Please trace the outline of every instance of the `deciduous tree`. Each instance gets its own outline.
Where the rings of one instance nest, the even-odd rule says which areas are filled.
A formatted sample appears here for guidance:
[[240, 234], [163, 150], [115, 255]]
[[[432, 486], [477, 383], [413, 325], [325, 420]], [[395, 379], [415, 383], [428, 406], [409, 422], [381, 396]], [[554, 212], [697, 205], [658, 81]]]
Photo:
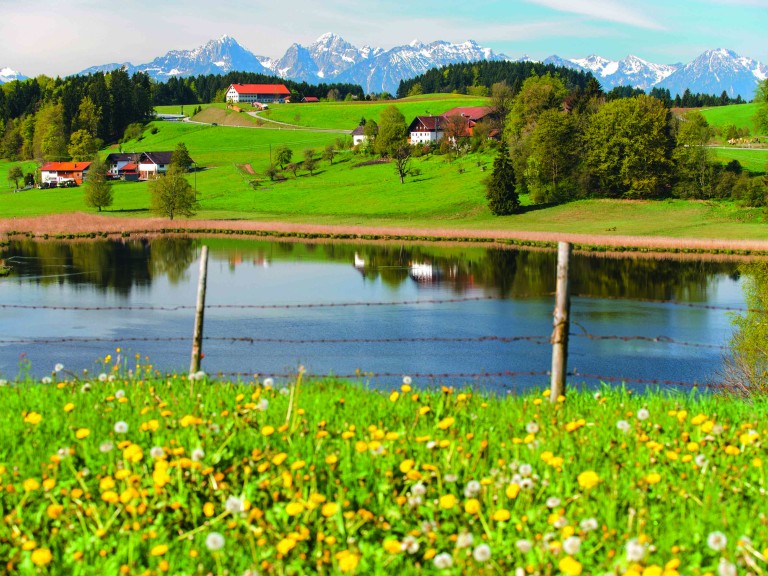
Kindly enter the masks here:
[[105, 162], [101, 159], [99, 155], [95, 154], [92, 159], [88, 172], [85, 179], [84, 196], [84, 201], [87, 206], [94, 207], [100, 212], [105, 207], [111, 206], [113, 202], [113, 198], [112, 183], [107, 179], [108, 168]]
[[102, 142], [94, 138], [85, 128], [72, 133], [67, 151], [74, 161], [85, 161], [93, 157], [101, 146]]
[[[407, 140], [407, 128], [404, 117], [398, 108], [393, 105], [389, 105], [382, 111], [378, 128], [378, 133], [374, 145], [375, 152], [384, 156], [389, 154], [393, 150], [398, 148]], [[366, 129], [368, 128], [368, 124], [366, 124]]]
[[404, 182], [404, 177], [410, 173], [410, 162], [413, 152], [413, 148], [409, 143], [404, 143], [399, 146], [391, 150], [389, 155], [394, 164], [401, 183], [402, 185]]
[[177, 167], [172, 165], [166, 174], [157, 178], [149, 183], [151, 201], [149, 206], [153, 212], [167, 217], [172, 220], [177, 216], [189, 217], [194, 215], [196, 206], [195, 191], [185, 177], [183, 172]]
[[285, 165], [289, 164], [292, 159], [292, 151], [286, 144], [280, 144], [275, 150], [275, 163], [279, 165], [281, 169], [284, 169]]
[[23, 171], [22, 171], [21, 167], [17, 166], [12, 166], [8, 173], [8, 180], [14, 182], [14, 188], [18, 190], [18, 181], [24, 177]]
[[188, 171], [193, 163], [193, 161], [186, 146], [183, 142], [179, 142], [172, 155], [171, 163], [179, 168], [183, 171]]

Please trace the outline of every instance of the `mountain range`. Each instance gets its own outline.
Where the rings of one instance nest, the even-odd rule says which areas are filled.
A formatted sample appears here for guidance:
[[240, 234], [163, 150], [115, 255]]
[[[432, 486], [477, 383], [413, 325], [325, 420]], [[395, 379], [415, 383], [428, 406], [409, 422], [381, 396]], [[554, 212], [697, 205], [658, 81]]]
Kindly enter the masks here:
[[[366, 46], [359, 48], [330, 32], [321, 36], [310, 45], [292, 44], [281, 58], [275, 59], [253, 54], [228, 34], [192, 50], [174, 50], [145, 64], [134, 65], [129, 62], [100, 65], [83, 70], [81, 74], [113, 70], [123, 66], [130, 74], [141, 70], [160, 82], [169, 78], [242, 71], [271, 75], [312, 84], [327, 83], [348, 83], [361, 85], [366, 93], [396, 92], [400, 81], [414, 77], [436, 67], [480, 60], [513, 60], [506, 55], [495, 53], [471, 40], [458, 44], [441, 41], [423, 43], [417, 40], [388, 50]], [[647, 91], [655, 87], [669, 89], [672, 97], [689, 89], [692, 93], [720, 94], [724, 91], [730, 96], [751, 100], [758, 82], [768, 77], [768, 67], [758, 61], [724, 49], [707, 50], [690, 63], [656, 64], [632, 55], [616, 62], [594, 54], [573, 60], [554, 55], [544, 59], [544, 63], [592, 72], [606, 91], [618, 86], [633, 86]], [[8, 67], [0, 70], [0, 83], [25, 78]], [[525, 56], [517, 60], [531, 60]]]

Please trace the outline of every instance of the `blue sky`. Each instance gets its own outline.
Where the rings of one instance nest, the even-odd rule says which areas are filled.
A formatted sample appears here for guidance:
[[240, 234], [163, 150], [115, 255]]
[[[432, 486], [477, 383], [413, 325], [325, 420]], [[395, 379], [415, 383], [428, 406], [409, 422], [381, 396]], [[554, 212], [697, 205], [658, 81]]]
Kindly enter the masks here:
[[10, 67], [27, 75], [68, 75], [93, 65], [117, 62], [144, 63], [173, 49], [190, 49], [228, 33], [255, 54], [279, 58], [293, 41], [308, 45], [323, 33], [334, 32], [357, 46], [368, 45], [388, 48], [417, 39], [427, 42], [439, 39], [460, 42], [470, 39], [516, 59], [525, 54], [539, 60], [553, 54], [573, 59], [594, 53], [614, 60], [632, 54], [656, 63], [688, 62], [709, 48], [727, 48], [768, 63], [768, 0], [462, 0], [284, 0], [225, 0], [217, 3], [209, 0], [133, 0], [124, 3], [93, 0], [0, 0], [0, 67]]

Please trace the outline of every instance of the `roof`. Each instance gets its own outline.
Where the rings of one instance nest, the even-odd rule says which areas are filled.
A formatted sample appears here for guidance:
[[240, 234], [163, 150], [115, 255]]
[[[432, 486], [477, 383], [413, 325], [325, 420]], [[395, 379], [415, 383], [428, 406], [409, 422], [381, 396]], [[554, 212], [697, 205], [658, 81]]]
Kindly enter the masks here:
[[417, 116], [411, 123], [408, 129], [409, 132], [416, 131], [438, 131], [442, 129], [442, 121], [445, 119], [440, 116]]
[[126, 164], [119, 170], [122, 171], [128, 172], [132, 171], [136, 171], [138, 169], [138, 165], [135, 163], [131, 162]]
[[105, 160], [106, 163], [129, 162], [133, 162], [137, 155], [134, 153], [110, 153]]
[[232, 84], [231, 87], [239, 94], [264, 94], [275, 95], [279, 94], [289, 96], [290, 92], [285, 85], [279, 84]]
[[171, 164], [173, 152], [145, 152], [141, 154], [141, 161], [145, 158], [151, 162], [158, 165], [164, 165]]
[[447, 117], [456, 115], [460, 115], [475, 121], [483, 118], [492, 112], [493, 108], [489, 107], [478, 106], [476, 107], [457, 107], [447, 111], [442, 115]]
[[92, 162], [47, 162], [41, 167], [41, 171], [59, 171], [66, 172], [87, 170], [91, 163]]
[[353, 130], [351, 134], [354, 136], [363, 136], [364, 134], [364, 127], [361, 123], [361, 125], [359, 125]]
[[319, 102], [319, 98], [312, 96], [307, 96], [302, 99], [303, 102]]

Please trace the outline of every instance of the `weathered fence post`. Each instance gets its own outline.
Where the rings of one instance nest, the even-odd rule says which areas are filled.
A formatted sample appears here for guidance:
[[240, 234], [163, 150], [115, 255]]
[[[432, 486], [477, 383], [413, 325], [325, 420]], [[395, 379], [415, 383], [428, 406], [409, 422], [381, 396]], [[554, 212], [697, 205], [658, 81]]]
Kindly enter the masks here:
[[208, 250], [207, 246], [203, 246], [201, 253], [199, 279], [193, 339], [191, 361], [189, 370], [190, 374], [194, 373], [200, 370], [203, 333], [203, 327], [205, 300], [207, 276], [207, 268]]
[[556, 292], [556, 297], [551, 342], [553, 346], [552, 354], [551, 385], [550, 402], [555, 403], [558, 397], [565, 393], [565, 389], [569, 325], [570, 301], [569, 268], [569, 261], [572, 248], [569, 242], [558, 242], [558, 249]]

